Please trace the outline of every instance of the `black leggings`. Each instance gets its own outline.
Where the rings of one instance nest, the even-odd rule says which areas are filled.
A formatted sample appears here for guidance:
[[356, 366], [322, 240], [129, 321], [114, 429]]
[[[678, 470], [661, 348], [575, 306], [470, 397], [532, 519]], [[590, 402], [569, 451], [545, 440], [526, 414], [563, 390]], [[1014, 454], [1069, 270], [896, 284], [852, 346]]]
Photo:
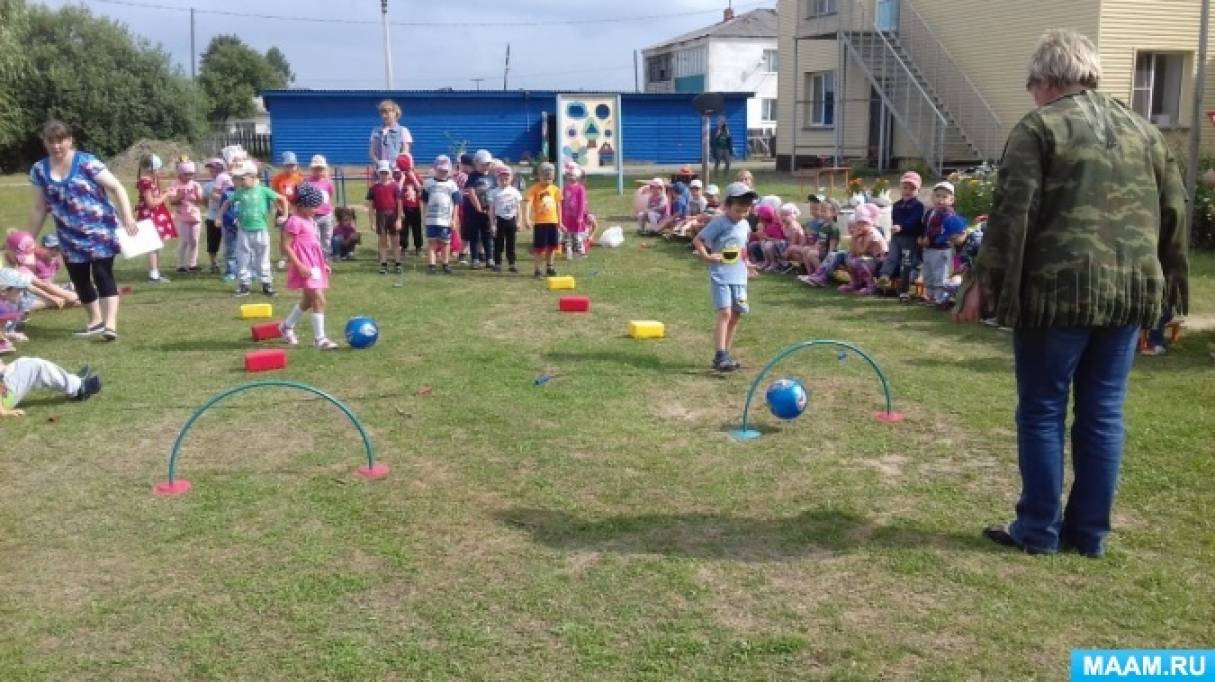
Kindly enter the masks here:
[[403, 216], [405, 224], [401, 232], [400, 242], [403, 249], [407, 249], [409, 245], [409, 235], [412, 233], [415, 249], [420, 249], [424, 247], [422, 230], [421, 211], [419, 207], [405, 207]]
[[222, 228], [217, 225], [215, 220], [208, 219], [205, 221], [206, 231], [206, 245], [207, 253], [213, 256], [218, 255], [222, 240]]
[[497, 232], [494, 238], [494, 249], [497, 256], [497, 264], [500, 266], [504, 256], [510, 265], [515, 265], [516, 259], [517, 218], [508, 218], [496, 217]]
[[101, 298], [113, 297], [118, 295], [118, 290], [113, 273], [113, 257], [79, 263], [69, 263], [65, 261], [68, 272], [77, 294], [82, 305], [88, 305]]

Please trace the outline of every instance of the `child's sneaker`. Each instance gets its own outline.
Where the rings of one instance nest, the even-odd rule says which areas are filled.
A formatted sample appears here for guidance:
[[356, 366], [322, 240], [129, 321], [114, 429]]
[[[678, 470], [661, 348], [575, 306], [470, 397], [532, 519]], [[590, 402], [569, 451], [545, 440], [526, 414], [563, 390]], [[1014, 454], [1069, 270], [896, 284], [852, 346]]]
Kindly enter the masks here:
[[158, 275], [157, 277], [153, 277], [149, 276], [148, 281], [149, 283], [158, 284], [166, 284], [172, 281], [162, 275]]
[[474, 259], [471, 264], [470, 269], [475, 270], [480, 270], [483, 266], [480, 260]]
[[394, 266], [394, 274], [403, 274], [403, 267], [400, 262], [396, 262]]
[[731, 372], [736, 369], [735, 364], [728, 352], [723, 350], [716, 353], [711, 367], [716, 371], [721, 372]]
[[97, 335], [103, 331], [105, 327], [104, 323], [99, 323], [83, 328], [74, 332], [74, 336], [81, 338], [89, 337]]
[[536, 269], [533, 274], [533, 278], [537, 279], [541, 279], [544, 276], [540, 269]]
[[1155, 345], [1142, 350], [1140, 354], [1147, 356], [1157, 356], [1167, 354], [1167, 348], [1161, 345]]
[[285, 271], [287, 267], [287, 261], [284, 259], [279, 259], [276, 264], [276, 269], [279, 271]]
[[292, 346], [297, 346], [299, 342], [298, 338], [293, 328], [286, 326], [284, 322], [279, 324], [278, 328], [281, 336], [286, 344]]
[[550, 277], [557, 276], [557, 271], [552, 266], [546, 268], [546, 275]]
[[251, 292], [250, 286], [245, 284], [241, 284], [235, 292], [234, 296], [239, 298], [249, 296]]
[[438, 270], [437, 265], [433, 264], [429, 264], [427, 270], [428, 274], [436, 274]]
[[512, 273], [516, 273], [516, 275], [519, 271], [517, 267], [517, 266], [513, 264], [509, 266], [508, 271]]
[[107, 327], [102, 330], [100, 337], [105, 341], [110, 342], [118, 340], [118, 334], [116, 330], [112, 328]]
[[911, 298], [909, 293], [899, 293], [898, 296], [898, 301], [903, 304], [907, 304], [911, 303]]
[[381, 262], [379, 266], [379, 271], [378, 269], [379, 274], [384, 275], [388, 274], [388, 266], [387, 262]]
[[180, 266], [176, 268], [176, 272], [182, 274], [184, 274], [188, 272], [187, 268], [183, 266]]
[[458, 256], [458, 264], [463, 265], [468, 265], [468, 257], [463, 253]]
[[334, 350], [339, 348], [338, 344], [323, 336], [322, 338], [316, 339], [314, 343], [316, 348], [323, 351]]
[[454, 274], [454, 271], [450, 264], [444, 264], [442, 267], [444, 273], [447, 274]]
[[276, 293], [274, 290], [272, 285], [268, 283], [262, 283], [262, 291], [265, 296], [270, 297], [275, 297]]
[[492, 271], [495, 273], [501, 273], [502, 269], [501, 265], [495, 263], [492, 267]]
[[81, 387], [72, 398], [74, 401], [84, 401], [101, 391], [102, 385], [100, 377], [94, 374], [90, 374], [82, 378]]

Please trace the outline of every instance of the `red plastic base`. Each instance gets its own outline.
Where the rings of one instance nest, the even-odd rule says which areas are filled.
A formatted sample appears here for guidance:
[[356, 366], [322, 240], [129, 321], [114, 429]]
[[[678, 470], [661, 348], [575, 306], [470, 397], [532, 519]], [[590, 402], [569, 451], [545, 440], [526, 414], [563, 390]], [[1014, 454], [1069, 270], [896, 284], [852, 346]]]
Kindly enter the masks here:
[[177, 496], [188, 492], [192, 486], [189, 480], [183, 479], [177, 479], [172, 482], [165, 481], [155, 484], [153, 488], [154, 494], [158, 496]]
[[887, 423], [902, 423], [905, 419], [905, 415], [900, 412], [885, 412], [883, 411], [875, 413], [875, 419], [880, 422]]
[[279, 323], [275, 322], [270, 322], [251, 325], [251, 331], [253, 341], [258, 342], [265, 340], [276, 339], [281, 338], [281, 333]]
[[281, 349], [263, 349], [265, 350], [250, 351], [245, 354], [244, 361], [245, 372], [256, 372], [267, 371], [286, 368], [287, 362], [287, 356], [285, 350]]
[[133, 293], [132, 287], [124, 286], [125, 287], [120, 287], [119, 291], [119, 295], [122, 296], [128, 295]]
[[564, 312], [589, 312], [590, 306], [590, 301], [589, 297], [583, 296], [561, 296], [558, 301], [558, 310]]
[[366, 479], [377, 479], [385, 477], [390, 473], [390, 469], [388, 465], [380, 462], [369, 468], [366, 466], [359, 467], [356, 471], [356, 475]]

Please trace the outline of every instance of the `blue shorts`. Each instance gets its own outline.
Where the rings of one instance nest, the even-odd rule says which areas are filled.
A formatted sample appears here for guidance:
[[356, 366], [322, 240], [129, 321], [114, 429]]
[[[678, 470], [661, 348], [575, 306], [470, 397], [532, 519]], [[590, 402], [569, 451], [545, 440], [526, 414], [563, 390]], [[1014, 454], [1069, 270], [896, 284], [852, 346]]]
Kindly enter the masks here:
[[426, 233], [427, 239], [449, 243], [452, 237], [452, 231], [450, 226], [446, 226], [426, 225]]
[[730, 309], [740, 314], [747, 314], [749, 310], [746, 285], [728, 285], [711, 282], [710, 286], [715, 310]]

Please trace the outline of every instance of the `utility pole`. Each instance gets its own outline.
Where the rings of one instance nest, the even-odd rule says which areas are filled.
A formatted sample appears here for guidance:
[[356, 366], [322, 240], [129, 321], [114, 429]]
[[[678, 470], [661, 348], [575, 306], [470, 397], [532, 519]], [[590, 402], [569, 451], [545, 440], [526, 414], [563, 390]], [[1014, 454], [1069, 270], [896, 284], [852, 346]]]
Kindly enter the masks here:
[[1190, 199], [1188, 210], [1189, 224], [1192, 228], [1195, 214], [1199, 156], [1199, 150], [1201, 142], [1201, 128], [1205, 126], [1202, 109], [1204, 96], [1208, 53], [1208, 37], [1210, 26], [1210, 0], [1202, 0], [1199, 29], [1198, 68], [1193, 103], [1186, 174], [1186, 189]]
[[635, 92], [640, 92], [639, 82], [638, 61], [639, 59], [638, 54], [638, 50], [635, 49], [633, 55], [634, 76], [635, 86]]
[[381, 0], [382, 27], [384, 50], [385, 78], [385, 85], [386, 89], [392, 89], [393, 85], [393, 72], [389, 31], [388, 8], [388, 0]]
[[510, 44], [508, 41], [506, 48], [503, 79], [503, 90], [508, 90], [508, 76], [510, 68]]
[[190, 9], [190, 35], [191, 77], [192, 81], [196, 81], [196, 58], [195, 33], [195, 10], [192, 6]]
[[479, 91], [481, 90], [481, 83], [486, 79], [482, 77], [470, 78], [476, 85], [476, 90]]

